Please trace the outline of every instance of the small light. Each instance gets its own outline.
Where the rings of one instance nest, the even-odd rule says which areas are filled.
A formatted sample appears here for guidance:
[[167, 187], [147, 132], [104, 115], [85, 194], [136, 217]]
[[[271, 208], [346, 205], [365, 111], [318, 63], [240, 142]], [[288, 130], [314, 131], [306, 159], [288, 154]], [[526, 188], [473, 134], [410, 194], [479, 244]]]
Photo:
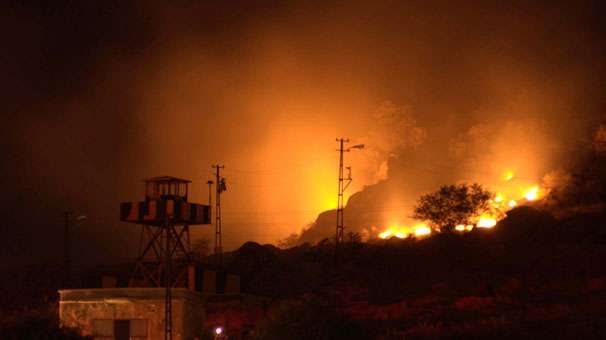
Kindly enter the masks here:
[[222, 327], [218, 327], [216, 328], [215, 329], [215, 333], [218, 335], [222, 333], [223, 331]]

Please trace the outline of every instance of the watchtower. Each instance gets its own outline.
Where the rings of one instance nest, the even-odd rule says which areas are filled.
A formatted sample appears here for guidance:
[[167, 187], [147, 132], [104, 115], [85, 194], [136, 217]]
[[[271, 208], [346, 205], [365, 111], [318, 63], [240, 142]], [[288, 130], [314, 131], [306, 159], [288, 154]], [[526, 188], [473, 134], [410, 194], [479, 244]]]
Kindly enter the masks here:
[[141, 287], [150, 286], [163, 286], [163, 279], [168, 257], [172, 268], [171, 286], [184, 286], [186, 282], [187, 268], [191, 261], [191, 257], [189, 229], [190, 225], [210, 224], [210, 206], [188, 202], [189, 185], [192, 181], [168, 176], [145, 179], [145, 200], [140, 202], [131, 202], [121, 203], [120, 216], [121, 221], [142, 225], [140, 250], [134, 272], [129, 285]]
[[188, 202], [188, 191], [191, 181], [169, 176], [162, 176], [145, 180], [145, 200], [141, 202], [131, 202], [121, 203], [120, 210], [120, 221], [142, 225], [139, 256], [129, 285], [133, 287], [166, 287], [165, 310], [165, 317], [166, 339], [172, 339], [172, 318], [171, 287], [186, 287], [188, 269], [192, 263], [191, 258], [189, 225], [210, 224], [210, 206], [198, 204]]

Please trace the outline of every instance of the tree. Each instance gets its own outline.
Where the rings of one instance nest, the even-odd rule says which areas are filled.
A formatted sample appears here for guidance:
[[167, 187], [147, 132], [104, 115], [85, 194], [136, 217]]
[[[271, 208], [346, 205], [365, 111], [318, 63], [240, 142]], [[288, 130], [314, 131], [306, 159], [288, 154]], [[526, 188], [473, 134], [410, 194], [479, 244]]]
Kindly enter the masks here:
[[346, 235], [348, 235], [349, 243], [353, 245], [361, 243], [362, 239], [360, 233], [354, 232], [350, 232]]
[[484, 213], [493, 214], [495, 210], [490, 203], [493, 193], [484, 188], [479, 184], [475, 183], [470, 185], [466, 184], [442, 186], [438, 191], [425, 195], [421, 196], [414, 210], [413, 218], [428, 222], [432, 228], [442, 231], [452, 231], [456, 225], [462, 224], [465, 225], [475, 223], [474, 218]]
[[362, 237], [360, 233], [354, 232], [350, 232], [347, 234], [349, 242], [352, 250], [358, 248], [359, 248], [360, 245], [362, 241]]

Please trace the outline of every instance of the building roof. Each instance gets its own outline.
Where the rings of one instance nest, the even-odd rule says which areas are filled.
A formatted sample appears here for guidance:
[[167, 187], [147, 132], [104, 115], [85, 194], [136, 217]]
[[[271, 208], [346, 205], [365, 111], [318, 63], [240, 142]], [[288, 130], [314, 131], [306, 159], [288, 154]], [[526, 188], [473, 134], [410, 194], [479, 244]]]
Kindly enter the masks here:
[[[124, 288], [101, 288], [79, 289], [67, 289], [59, 290], [60, 298], [60, 302], [64, 303], [69, 301], [76, 302], [91, 301], [109, 299], [116, 299], [120, 298], [124, 299], [143, 300], [149, 299], [156, 300], [163, 300], [166, 292], [164, 287], [126, 287]], [[202, 299], [202, 293], [187, 288], [175, 287], [171, 289], [173, 299]]]
[[157, 176], [159, 177], [154, 177], [146, 179], [145, 180], [146, 183], [153, 182], [173, 182], [184, 183], [188, 183], [192, 182], [190, 180], [169, 176]]

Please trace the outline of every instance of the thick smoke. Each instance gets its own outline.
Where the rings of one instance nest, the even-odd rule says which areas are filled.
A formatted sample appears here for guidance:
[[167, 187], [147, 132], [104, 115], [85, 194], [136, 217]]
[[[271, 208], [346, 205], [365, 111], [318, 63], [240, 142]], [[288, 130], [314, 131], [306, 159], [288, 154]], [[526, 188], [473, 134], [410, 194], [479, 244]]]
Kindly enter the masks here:
[[[436, 189], [441, 185], [462, 182], [479, 182], [490, 187], [500, 181], [505, 171], [513, 171], [519, 183], [541, 183], [548, 191], [563, 190], [572, 183], [570, 172], [579, 157], [578, 152], [588, 148], [581, 142], [591, 136], [603, 109], [603, 99], [595, 92], [596, 80], [590, 73], [604, 67], [569, 59], [572, 46], [579, 46], [577, 39], [591, 33], [579, 27], [572, 31], [564, 32], [564, 17], [560, 16], [557, 23], [547, 16], [539, 15], [534, 22], [507, 22], [512, 30], [525, 29], [534, 24], [537, 31], [527, 31], [516, 39], [507, 32], [493, 31], [495, 41], [482, 43], [483, 30], [479, 27], [467, 37], [476, 43], [473, 47], [465, 45], [465, 39], [456, 41], [462, 45], [443, 55], [456, 55], [457, 67], [428, 79], [418, 79], [418, 88], [432, 93], [414, 98], [413, 105], [403, 100], [398, 109], [391, 109], [401, 120], [395, 119], [384, 132], [389, 137], [391, 132], [410, 127], [412, 121], [418, 134], [402, 131], [395, 134], [401, 138], [422, 136], [418, 143], [389, 143], [393, 138], [374, 140], [381, 145], [385, 139], [391, 147], [387, 153], [389, 174], [387, 178], [352, 195], [345, 209], [347, 231], [360, 233], [364, 236], [375, 234], [393, 222], [402, 225], [414, 222], [410, 218], [413, 206], [420, 195]], [[291, 243], [314, 242], [334, 235], [336, 217], [335, 210], [321, 213], [315, 222], [303, 231], [298, 238], [290, 237]], [[445, 92], [432, 92], [437, 79], [452, 87], [444, 88]], [[492, 48], [506, 41], [502, 55], [496, 56]], [[544, 41], [547, 32], [554, 29], [562, 33]], [[499, 19], [514, 20], [517, 15], [501, 14]], [[588, 43], [582, 47], [592, 50], [588, 54], [601, 53]], [[421, 68], [433, 68], [437, 63], [433, 60]], [[465, 60], [475, 60], [475, 65], [466, 64]], [[577, 21], [572, 16], [565, 18], [573, 22]], [[437, 65], [449, 65], [450, 60]], [[368, 144], [373, 145], [373, 138], [369, 138]], [[570, 66], [557, 69], [558, 65]], [[462, 74], [456, 71], [467, 70]]]
[[[210, 3], [168, 5], [142, 2], [95, 5], [83, 3], [49, 7], [13, 4], [2, 14], [3, 36], [8, 43], [0, 66], [7, 80], [2, 87], [8, 119], [2, 128], [2, 171], [14, 198], [3, 209], [13, 242], [3, 249], [14, 260], [23, 246], [35, 249], [30, 260], [60, 259], [62, 210], [82, 211], [92, 216], [77, 232], [75, 250], [84, 259], [133, 258], [138, 238], [131, 226], [117, 223], [118, 202], [141, 199], [141, 178], [166, 174], [193, 179], [192, 201], [207, 202], [206, 180], [213, 176], [209, 165], [223, 162], [229, 190], [224, 195], [224, 246], [233, 249], [245, 241], [274, 242], [312, 222], [314, 226], [303, 234], [302, 241], [313, 241], [333, 235], [337, 164], [335, 137], [347, 137], [368, 147], [346, 155], [354, 173], [346, 215], [346, 226], [354, 231], [395, 220], [405, 223], [415, 198], [445, 183], [471, 179], [490, 183], [507, 166], [534, 180], [562, 166], [571, 144], [585, 134], [603, 111], [604, 52], [601, 2], [569, 3], [462, 3], [449, 1], [417, 2], [370, 1], [365, 3], [298, 2]], [[199, 227], [195, 237], [211, 237], [210, 227]]]

